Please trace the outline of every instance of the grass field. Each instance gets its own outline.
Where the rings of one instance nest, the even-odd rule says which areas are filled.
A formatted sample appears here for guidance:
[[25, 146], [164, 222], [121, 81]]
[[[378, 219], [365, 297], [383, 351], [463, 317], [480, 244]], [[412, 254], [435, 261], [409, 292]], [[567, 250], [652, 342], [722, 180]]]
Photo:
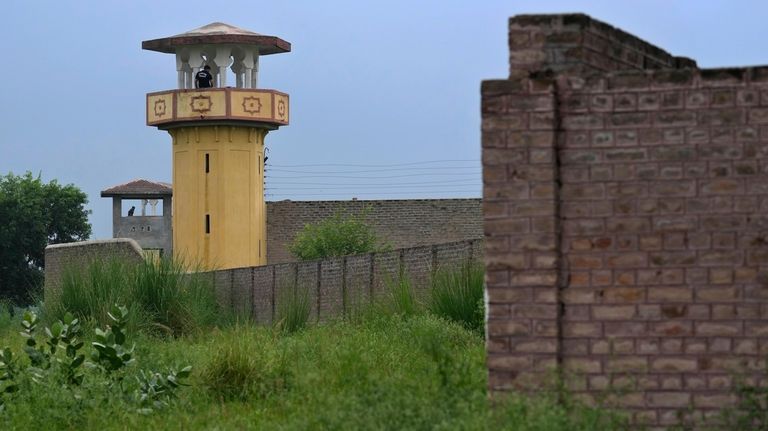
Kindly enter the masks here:
[[[329, 430], [599, 430], [622, 429], [624, 425], [617, 414], [572, 403], [547, 391], [535, 397], [514, 395], [490, 408], [486, 387], [485, 351], [482, 330], [482, 273], [467, 267], [453, 276], [439, 277], [431, 298], [422, 303], [414, 298], [406, 281], [394, 282], [388, 299], [348, 318], [319, 325], [308, 322], [302, 301], [293, 301], [276, 325], [268, 327], [221, 317], [210, 294], [172, 265], [132, 270], [104, 264], [66, 282], [59, 302], [40, 307], [41, 320], [33, 335], [44, 354], [50, 346], [43, 326], [49, 326], [58, 346], [54, 355], [32, 368], [31, 357], [26, 352], [19, 311], [13, 317], [0, 306], [0, 348], [8, 347], [14, 354], [9, 368], [0, 363], [0, 429], [67, 429], [238, 430], [242, 429]], [[109, 322], [106, 300], [125, 301], [125, 350], [136, 344], [130, 362], [118, 363], [114, 371], [89, 356], [95, 350], [91, 343]], [[82, 320], [82, 348], [68, 357], [65, 347], [80, 342], [67, 340], [55, 322], [69, 310]], [[189, 365], [193, 367], [185, 385], [174, 389], [176, 380], [169, 370], [180, 370]], [[81, 352], [89, 359], [68, 375], [68, 367]], [[1, 394], [10, 383], [18, 387], [14, 393]], [[4, 368], [13, 378], [3, 380]], [[112, 283], [121, 283], [121, 288], [109, 289]], [[194, 314], [205, 312], [205, 319], [196, 318]], [[114, 345], [116, 337], [102, 344]]]

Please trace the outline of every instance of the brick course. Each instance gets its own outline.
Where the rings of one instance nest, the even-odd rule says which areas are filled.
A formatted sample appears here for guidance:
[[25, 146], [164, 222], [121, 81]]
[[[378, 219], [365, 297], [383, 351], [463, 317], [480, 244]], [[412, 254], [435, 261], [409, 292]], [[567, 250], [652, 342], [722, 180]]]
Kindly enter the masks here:
[[[676, 424], [681, 411], [685, 420], [702, 418], [732, 402], [733, 375], [741, 373], [752, 379], [763, 379], [768, 332], [761, 330], [768, 313], [768, 217], [763, 215], [768, 205], [768, 68], [698, 70], [690, 60], [673, 57], [625, 33], [582, 15], [513, 16], [510, 20], [511, 79], [482, 82], [484, 197], [487, 279], [491, 309], [488, 346], [489, 385], [492, 391], [523, 387], [546, 378], [541, 365], [561, 364], [570, 387], [588, 400], [620, 382], [631, 390], [615, 402], [631, 412], [635, 421], [654, 427]], [[591, 45], [595, 31], [602, 32], [600, 56]], [[538, 324], [555, 328], [545, 336], [534, 332]]]

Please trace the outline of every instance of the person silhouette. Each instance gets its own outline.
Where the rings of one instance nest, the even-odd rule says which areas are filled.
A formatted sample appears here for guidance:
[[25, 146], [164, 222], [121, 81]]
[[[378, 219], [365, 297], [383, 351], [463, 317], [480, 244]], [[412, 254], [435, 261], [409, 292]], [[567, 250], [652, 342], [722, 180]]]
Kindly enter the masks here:
[[128, 211], [128, 216], [133, 216], [135, 211], [135, 206], [132, 206]]
[[203, 69], [197, 72], [195, 76], [195, 88], [208, 88], [212, 87], [213, 75], [209, 71], [211, 68], [207, 64]]

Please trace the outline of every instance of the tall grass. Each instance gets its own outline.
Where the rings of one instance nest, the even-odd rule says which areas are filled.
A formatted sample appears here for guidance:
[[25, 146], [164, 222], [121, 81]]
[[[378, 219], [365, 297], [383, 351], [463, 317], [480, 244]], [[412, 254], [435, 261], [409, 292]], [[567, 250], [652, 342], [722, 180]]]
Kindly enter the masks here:
[[286, 288], [281, 289], [282, 293], [279, 298], [276, 311], [276, 327], [283, 332], [289, 334], [302, 330], [307, 327], [311, 311], [311, 305], [309, 293], [306, 289], [302, 289], [294, 284]]
[[236, 326], [231, 331], [221, 332], [214, 342], [216, 347], [202, 369], [200, 377], [203, 384], [216, 399], [245, 401], [253, 397], [263, 398], [274, 393], [279, 393], [286, 389], [289, 377], [287, 370], [288, 363], [284, 360], [277, 349], [264, 347], [274, 344], [275, 340], [267, 336], [264, 331], [256, 332], [246, 326]]
[[418, 314], [421, 309], [414, 293], [411, 281], [402, 269], [397, 278], [389, 278], [385, 280], [385, 296], [382, 303], [380, 301], [380, 307], [385, 313], [396, 314], [405, 317], [409, 317]]
[[484, 267], [478, 263], [465, 263], [457, 270], [438, 270], [433, 278], [430, 293], [429, 311], [438, 316], [458, 323], [468, 329], [482, 333], [484, 328]]
[[107, 314], [113, 304], [123, 304], [131, 309], [130, 328], [177, 335], [191, 332], [212, 324], [217, 320], [219, 312], [212, 284], [203, 276], [189, 273], [184, 263], [167, 259], [163, 259], [131, 265], [119, 259], [94, 260], [86, 269], [65, 268], [60, 292], [45, 301], [45, 317], [51, 321], [62, 318], [68, 310], [84, 320], [104, 325], [109, 322]]

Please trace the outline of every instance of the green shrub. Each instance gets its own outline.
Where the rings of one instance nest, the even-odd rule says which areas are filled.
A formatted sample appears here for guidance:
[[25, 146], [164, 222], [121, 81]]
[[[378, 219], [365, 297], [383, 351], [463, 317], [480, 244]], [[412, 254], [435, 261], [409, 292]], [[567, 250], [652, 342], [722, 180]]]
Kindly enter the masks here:
[[281, 289], [282, 293], [278, 299], [275, 326], [283, 333], [290, 334], [302, 330], [307, 326], [311, 312], [311, 303], [308, 291], [297, 286], [293, 286], [285, 289]]
[[165, 259], [137, 264], [130, 264], [118, 259], [96, 260], [83, 270], [75, 268], [65, 268], [60, 293], [45, 302], [45, 316], [49, 321], [61, 318], [69, 311], [83, 320], [100, 325], [110, 324], [109, 312], [114, 303], [128, 304], [131, 316], [127, 326], [132, 330], [141, 329], [153, 332], [162, 332], [176, 335], [193, 332], [216, 322], [219, 312], [212, 284], [205, 277], [188, 273], [187, 268], [182, 262]]
[[300, 260], [312, 260], [332, 257], [366, 253], [383, 250], [389, 247], [380, 243], [374, 231], [365, 221], [365, 214], [353, 215], [338, 213], [333, 216], [312, 224], [306, 224], [289, 246], [289, 250], [293, 256]]
[[430, 312], [438, 316], [458, 323], [468, 329], [482, 333], [484, 329], [484, 269], [482, 265], [477, 263], [466, 263], [457, 270], [438, 270], [432, 280], [429, 307]]

